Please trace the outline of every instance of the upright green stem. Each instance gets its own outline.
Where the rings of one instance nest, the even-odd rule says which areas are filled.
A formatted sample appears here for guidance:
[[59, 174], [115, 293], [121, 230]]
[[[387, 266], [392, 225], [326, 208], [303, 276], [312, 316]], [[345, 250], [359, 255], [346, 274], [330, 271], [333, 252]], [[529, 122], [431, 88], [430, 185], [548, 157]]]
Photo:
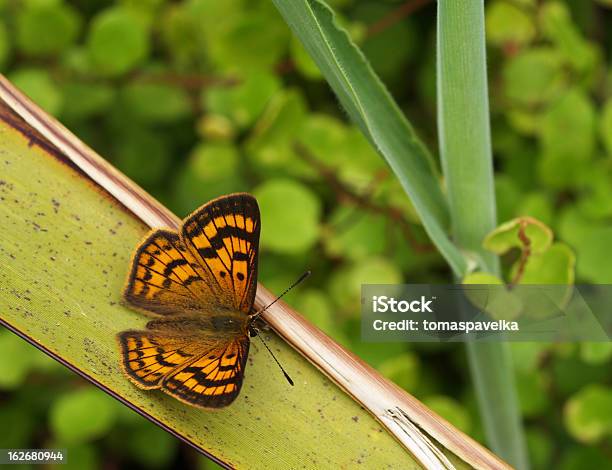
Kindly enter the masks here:
[[[499, 262], [496, 256], [482, 249], [482, 240], [496, 225], [496, 217], [489, 120], [483, 0], [438, 0], [437, 80], [439, 132], [442, 166], [448, 190], [453, 236], [460, 249], [483, 269], [499, 275]], [[509, 349], [506, 343], [472, 343], [467, 343], [468, 359], [486, 434], [490, 447], [503, 458], [519, 469], [526, 469], [528, 464]]]

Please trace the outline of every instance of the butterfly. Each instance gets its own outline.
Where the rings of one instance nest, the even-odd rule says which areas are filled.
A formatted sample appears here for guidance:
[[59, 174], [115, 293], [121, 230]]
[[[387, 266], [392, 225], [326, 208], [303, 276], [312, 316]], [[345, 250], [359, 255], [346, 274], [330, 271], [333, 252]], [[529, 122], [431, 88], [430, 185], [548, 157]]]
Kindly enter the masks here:
[[257, 315], [251, 315], [256, 292], [260, 215], [256, 199], [247, 193], [236, 193], [215, 199], [204, 205], [183, 220], [178, 232], [162, 229], [153, 230], [139, 245], [133, 256], [123, 297], [128, 306], [157, 317], [147, 323], [145, 330], [128, 330], [118, 334], [122, 368], [128, 379], [141, 389], [157, 389], [185, 403], [201, 408], [219, 408], [229, 405], [238, 396], [243, 380], [250, 343], [249, 335], [255, 335], [251, 320]]

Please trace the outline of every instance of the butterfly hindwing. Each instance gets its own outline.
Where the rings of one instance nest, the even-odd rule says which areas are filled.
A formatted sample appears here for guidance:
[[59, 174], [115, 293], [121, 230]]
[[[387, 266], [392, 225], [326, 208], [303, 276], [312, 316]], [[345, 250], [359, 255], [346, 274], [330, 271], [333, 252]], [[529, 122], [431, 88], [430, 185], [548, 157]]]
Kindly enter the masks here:
[[234, 337], [218, 336], [213, 338], [209, 332], [201, 329], [202, 323], [196, 320], [182, 318], [177, 320], [156, 320], [146, 325], [152, 329], [141, 331], [125, 331], [118, 336], [122, 354], [123, 369], [130, 379], [139, 387], [145, 389], [160, 389], [180, 400], [195, 406], [210, 408], [218, 408], [230, 404], [237, 396], [241, 388], [249, 347], [249, 338], [245, 335]]
[[208, 351], [197, 359], [171, 373], [163, 379], [161, 387], [165, 392], [184, 402], [197, 406], [207, 408], [219, 408], [229, 405], [238, 395], [242, 384], [249, 347], [249, 336], [241, 336]]
[[207, 271], [217, 287], [217, 295], [226, 307], [249, 313], [254, 302], [257, 280], [257, 262], [260, 225], [260, 215], [256, 199], [244, 192], [215, 199], [196, 211], [185, 219], [180, 234], [184, 243]]
[[127, 330], [118, 335], [122, 357], [123, 370], [134, 383], [141, 388], [148, 389], [159, 388], [161, 379], [183, 365], [196, 358], [198, 353], [190, 343], [188, 339], [175, 337], [167, 334], [148, 331], [139, 331]]
[[132, 265], [124, 293], [124, 299], [133, 306], [140, 309], [165, 316], [192, 311], [199, 311], [215, 303], [215, 295], [209, 277], [198, 264], [192, 253], [185, 246], [176, 233], [165, 230], [155, 230], [140, 244], [132, 260]]

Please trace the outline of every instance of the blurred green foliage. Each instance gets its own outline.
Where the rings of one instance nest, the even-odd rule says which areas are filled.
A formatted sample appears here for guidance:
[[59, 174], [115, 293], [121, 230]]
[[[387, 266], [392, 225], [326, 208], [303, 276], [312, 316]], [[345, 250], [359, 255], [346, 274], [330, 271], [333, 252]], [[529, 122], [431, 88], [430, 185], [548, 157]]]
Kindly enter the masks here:
[[[290, 293], [287, 300], [324, 330], [476, 439], [483, 438], [460, 344], [363, 344], [359, 332], [360, 284], [368, 282], [445, 282], [451, 278], [447, 266], [431, 247], [401, 187], [380, 158], [346, 117], [299, 42], [295, 40], [270, 2], [261, 0], [104, 1], [0, 0], [0, 70], [47, 111], [55, 115], [85, 141], [181, 216], [217, 195], [234, 191], [252, 191], [260, 202], [263, 222], [260, 280], [279, 293], [307, 268], [315, 273], [306, 285]], [[551, 227], [556, 240], [539, 264], [566, 268], [547, 270], [544, 279], [564, 280], [575, 254], [577, 282], [612, 283], [612, 80], [612, 2], [489, 0], [486, 12], [493, 136], [499, 221], [530, 215]], [[114, 465], [145, 468], [214, 467], [175, 439], [84, 382], [8, 332], [0, 333], [0, 423], [11, 423], [0, 435], [0, 448], [60, 446], [69, 448], [69, 467], [83, 469]], [[520, 399], [534, 468], [603, 468], [608, 464], [612, 431], [612, 347], [608, 344], [524, 344], [512, 344]], [[335, 0], [330, 3], [430, 148], [436, 149], [434, 52], [435, 8], [432, 2], [412, 12], [402, 1]], [[531, 280], [542, 283], [541, 268], [533, 269]], [[511, 276], [514, 251], [509, 251], [507, 276]]]

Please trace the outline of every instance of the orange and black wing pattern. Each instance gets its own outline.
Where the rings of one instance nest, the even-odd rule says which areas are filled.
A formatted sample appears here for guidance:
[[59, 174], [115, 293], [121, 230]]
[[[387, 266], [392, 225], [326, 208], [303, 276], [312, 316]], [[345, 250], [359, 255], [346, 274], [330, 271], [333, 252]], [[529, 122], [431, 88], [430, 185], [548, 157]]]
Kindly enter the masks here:
[[183, 402], [196, 406], [206, 408], [217, 408], [229, 405], [238, 395], [242, 384], [249, 347], [249, 341], [248, 336], [237, 338], [226, 344], [220, 344], [215, 348], [210, 350], [195, 360], [187, 363], [184, 367], [180, 367], [163, 379], [161, 385], [162, 390]]
[[177, 233], [166, 230], [155, 230], [147, 236], [137, 249], [132, 259], [132, 265], [124, 292], [124, 299], [132, 306], [143, 311], [166, 316], [202, 310], [218, 303], [215, 296], [216, 290], [212, 281], [199, 265], [197, 260], [180, 239]]
[[159, 389], [185, 403], [202, 408], [219, 408], [229, 405], [238, 395], [242, 384], [249, 347], [249, 340], [247, 336], [241, 336], [237, 338], [211, 341], [210, 337], [203, 335], [178, 336], [169, 331], [150, 331], [127, 331], [120, 333], [118, 337], [123, 355], [122, 360], [123, 369], [134, 384], [143, 389]]
[[249, 314], [254, 301], [257, 282], [257, 263], [260, 226], [260, 215], [256, 199], [246, 193], [241, 193], [215, 199], [196, 211], [184, 220], [180, 234], [182, 240], [195, 256], [216, 284], [218, 294], [224, 306]]
[[143, 331], [129, 330], [118, 334], [124, 372], [133, 383], [142, 389], [159, 389], [184, 402], [198, 407], [215, 408], [226, 406], [235, 399], [241, 388], [249, 346], [249, 339], [245, 329], [233, 329], [231, 333], [215, 327], [215, 322], [229, 311], [245, 313], [245, 326], [254, 301], [257, 282], [257, 263], [260, 226], [260, 216], [256, 200], [250, 195], [242, 193], [222, 197], [209, 202], [185, 219], [178, 234], [168, 230], [155, 230], [139, 245], [133, 257], [124, 297], [128, 304], [140, 310], [157, 315], [160, 319], [149, 322]]

